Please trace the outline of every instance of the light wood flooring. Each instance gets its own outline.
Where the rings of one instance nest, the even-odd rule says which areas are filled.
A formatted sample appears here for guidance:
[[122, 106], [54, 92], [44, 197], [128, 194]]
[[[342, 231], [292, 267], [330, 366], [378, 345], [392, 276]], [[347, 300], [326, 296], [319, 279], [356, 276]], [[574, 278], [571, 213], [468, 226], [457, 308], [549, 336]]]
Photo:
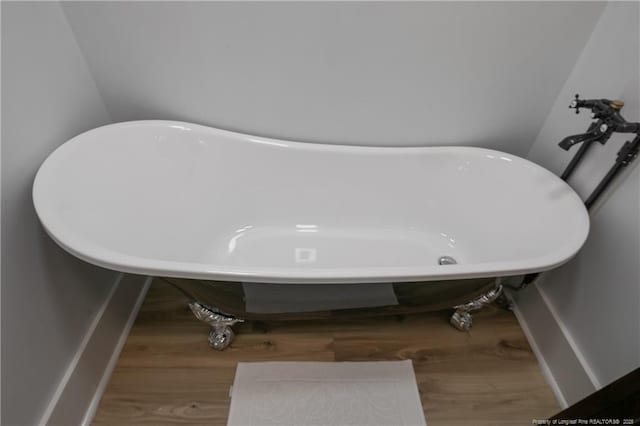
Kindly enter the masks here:
[[533, 420], [551, 417], [559, 407], [513, 314], [493, 306], [474, 315], [474, 328], [468, 333], [459, 332], [448, 324], [449, 312], [445, 312], [365, 319], [332, 323], [319, 321], [269, 322], [248, 322], [235, 327], [237, 337], [232, 346], [223, 353], [210, 349], [206, 341], [208, 326], [196, 320], [187, 307], [183, 295], [162, 281], [154, 280], [138, 316], [96, 414], [94, 425], [162, 425], [166, 424], [225, 425], [229, 407], [229, 388], [233, 381], [236, 363], [240, 361], [271, 361], [275, 360], [326, 361], [412, 360], [428, 426], [461, 425], [531, 425]]

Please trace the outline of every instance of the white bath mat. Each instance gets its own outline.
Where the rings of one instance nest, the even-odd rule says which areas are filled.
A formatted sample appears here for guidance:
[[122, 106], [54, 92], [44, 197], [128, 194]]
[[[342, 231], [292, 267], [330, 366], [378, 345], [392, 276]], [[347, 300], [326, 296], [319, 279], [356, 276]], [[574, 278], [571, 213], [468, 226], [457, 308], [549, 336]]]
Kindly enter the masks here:
[[381, 362], [283, 362], [239, 363], [231, 393], [231, 403], [228, 426], [264, 426], [275, 425], [304, 426], [308, 425], [325, 426], [334, 425], [338, 426], [411, 425], [426, 425], [411, 361], [385, 361]]

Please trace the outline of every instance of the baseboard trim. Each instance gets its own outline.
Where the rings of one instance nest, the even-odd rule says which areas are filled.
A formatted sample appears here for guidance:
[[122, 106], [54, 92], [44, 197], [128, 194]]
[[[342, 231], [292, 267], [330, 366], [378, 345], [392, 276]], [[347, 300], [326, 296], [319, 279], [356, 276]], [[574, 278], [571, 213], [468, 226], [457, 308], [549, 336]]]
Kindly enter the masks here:
[[584, 355], [573, 338], [571, 334], [560, 318], [556, 310], [543, 289], [536, 287], [550, 312], [560, 329], [584, 371], [587, 375], [593, 386], [597, 390], [603, 387], [599, 380], [586, 360]]
[[124, 275], [123, 273], [119, 273], [116, 278], [108, 294], [88, 328], [77, 350], [68, 366], [39, 422], [38, 425], [47, 425], [58, 402], [73, 373], [76, 368], [83, 353], [86, 348], [91, 337], [94, 333], [97, 326], [119, 285]]
[[[581, 352], [577, 347], [574, 340], [562, 322], [557, 313], [544, 294], [535, 283], [524, 290], [519, 292], [511, 292], [510, 296], [514, 303], [514, 312], [539, 362], [541, 368], [560, 405], [563, 409], [598, 389], [599, 384]], [[538, 279], [544, 279], [543, 275]]]
[[153, 278], [148, 276], [144, 283], [134, 307], [131, 311], [130, 315], [111, 356], [89, 405], [83, 418], [81, 425], [90, 425], [94, 418], [99, 404], [109, 382], [109, 380], [117, 364], [119, 357], [142, 304]]
[[39, 423], [45, 425], [87, 424], [91, 421], [138, 311], [151, 281], [150, 277], [126, 274], [119, 274], [114, 286], [94, 318], [68, 367]]
[[545, 359], [533, 336], [523, 315], [515, 302], [512, 306], [514, 313], [536, 357], [543, 374], [561, 408], [564, 409], [568, 407], [566, 400]]

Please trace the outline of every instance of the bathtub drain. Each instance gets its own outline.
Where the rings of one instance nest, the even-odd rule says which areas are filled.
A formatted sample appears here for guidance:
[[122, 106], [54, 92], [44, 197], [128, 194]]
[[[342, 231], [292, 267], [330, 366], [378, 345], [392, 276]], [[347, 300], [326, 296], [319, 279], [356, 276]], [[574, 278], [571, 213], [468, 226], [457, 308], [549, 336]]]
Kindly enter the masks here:
[[438, 259], [438, 264], [441, 265], [448, 265], [457, 264], [457, 262], [453, 257], [447, 256], [443, 256]]

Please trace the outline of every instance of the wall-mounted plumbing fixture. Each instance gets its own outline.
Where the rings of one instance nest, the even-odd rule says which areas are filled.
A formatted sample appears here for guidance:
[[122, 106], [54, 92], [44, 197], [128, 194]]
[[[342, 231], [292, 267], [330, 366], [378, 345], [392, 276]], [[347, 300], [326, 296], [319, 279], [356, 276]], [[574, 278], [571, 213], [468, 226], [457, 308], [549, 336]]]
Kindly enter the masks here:
[[595, 202], [622, 169], [629, 165], [637, 156], [640, 149], [640, 122], [629, 122], [623, 118], [620, 112], [624, 105], [621, 100], [598, 99], [587, 100], [581, 99], [577, 93], [569, 108], [575, 109], [577, 115], [581, 108], [590, 109], [593, 120], [586, 133], [568, 136], [559, 143], [560, 148], [568, 151], [573, 145], [582, 143], [582, 145], [560, 177], [566, 181], [573, 172], [592, 144], [596, 141], [604, 145], [609, 140], [613, 133], [629, 133], [637, 135], [632, 141], [627, 141], [619, 151], [614, 164], [606, 175], [585, 202], [586, 208], [591, 208]]

